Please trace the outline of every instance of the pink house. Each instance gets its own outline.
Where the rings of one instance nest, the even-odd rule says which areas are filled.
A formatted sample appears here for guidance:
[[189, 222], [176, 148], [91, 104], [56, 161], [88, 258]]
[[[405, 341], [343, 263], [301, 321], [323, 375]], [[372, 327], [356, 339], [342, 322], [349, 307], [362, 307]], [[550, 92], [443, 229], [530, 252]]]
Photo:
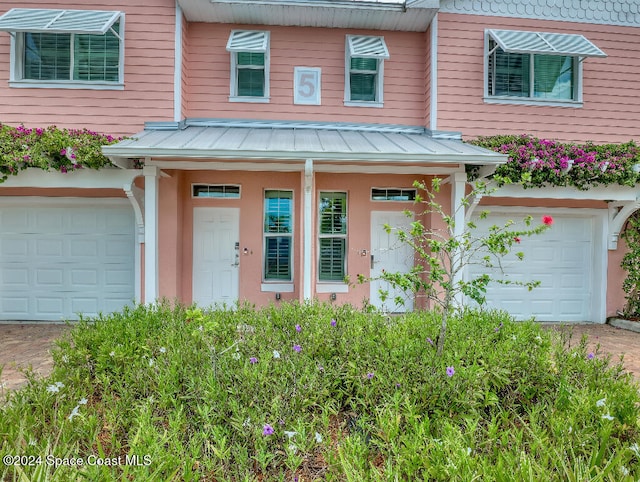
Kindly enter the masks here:
[[[410, 268], [414, 256], [383, 231], [383, 224], [402, 225], [411, 221], [402, 212], [414, 209], [414, 180], [447, 179], [439, 199], [453, 210], [467, 188], [466, 166], [477, 166], [487, 175], [507, 157], [463, 142], [463, 138], [500, 133], [526, 133], [569, 141], [620, 142], [635, 138], [640, 96], [633, 83], [640, 69], [633, 43], [639, 41], [640, 13], [632, 0], [593, 2], [594, 12], [578, 0], [570, 10], [559, 0], [521, 2], [466, 0], [290, 1], [154, 0], [143, 7], [95, 0], [87, 2], [5, 2], [0, 13], [0, 88], [2, 121], [9, 125], [83, 127], [131, 138], [102, 149], [116, 167], [97, 171], [81, 170], [66, 174], [28, 170], [0, 184], [0, 320], [51, 320], [118, 310], [133, 300], [149, 302], [163, 297], [201, 305], [247, 301], [260, 305], [287, 300], [317, 299], [397, 310], [381, 301], [377, 284], [349, 285], [344, 278]], [[517, 316], [548, 320], [601, 322], [624, 306], [618, 235], [627, 217], [638, 208], [637, 190], [621, 187], [580, 191], [567, 188], [524, 190], [512, 185], [478, 201], [492, 211], [491, 222], [532, 214], [552, 214], [557, 220], [554, 229], [524, 247], [527, 262], [514, 266], [513, 276], [543, 281], [533, 293], [502, 286], [489, 291], [489, 305], [507, 309]], [[551, 88], [538, 90], [535, 71], [556, 71]], [[463, 228], [465, 212], [458, 210], [458, 230]], [[144, 160], [144, 169], [135, 169], [134, 160]], [[438, 219], [421, 219], [431, 227]], [[413, 309], [412, 299], [401, 309]]]

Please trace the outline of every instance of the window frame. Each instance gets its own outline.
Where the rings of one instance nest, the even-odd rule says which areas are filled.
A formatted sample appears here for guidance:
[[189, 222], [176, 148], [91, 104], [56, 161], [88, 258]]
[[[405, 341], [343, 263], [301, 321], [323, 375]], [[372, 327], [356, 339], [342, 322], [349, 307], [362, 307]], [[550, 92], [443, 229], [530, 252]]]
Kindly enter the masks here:
[[[386, 54], [352, 55], [350, 45], [350, 39], [356, 38], [379, 39], [386, 52], [386, 44], [383, 37], [379, 36], [346, 35], [345, 46], [345, 79], [344, 106], [367, 107], [373, 107], [382, 108], [384, 105], [384, 60], [389, 58], [388, 51]], [[351, 58], [375, 58], [377, 66], [375, 80], [375, 100], [371, 101], [355, 100], [350, 99], [352, 95], [351, 88]], [[374, 71], [356, 71], [353, 73], [366, 73]]]
[[[229, 102], [236, 102], [263, 103], [270, 103], [270, 31], [238, 30], [232, 30], [230, 34], [230, 40], [237, 32], [244, 33], [259, 32], [265, 34], [265, 48], [258, 50], [253, 49], [241, 50], [231, 49], [227, 44], [227, 49], [230, 53], [230, 89]], [[264, 65], [261, 70], [264, 70], [264, 96], [240, 96], [238, 93], [238, 84], [239, 70], [246, 69], [258, 69], [254, 66], [239, 67], [238, 58], [238, 53], [263, 53], [264, 57]]]
[[[349, 212], [348, 191], [318, 191], [318, 221], [317, 238], [318, 242], [317, 251], [317, 283], [320, 285], [345, 285], [344, 279], [348, 272], [348, 254], [349, 250], [348, 246], [349, 242]], [[344, 239], [344, 250], [342, 264], [343, 275], [341, 279], [321, 279], [321, 268], [322, 256], [321, 239]], [[333, 196], [340, 195], [344, 195], [344, 209], [343, 213], [345, 217], [345, 233], [322, 233], [322, 202], [323, 196], [328, 194]]]
[[[572, 78], [573, 86], [573, 99], [551, 99], [531, 96], [535, 87], [535, 56], [540, 55], [544, 56], [549, 54], [523, 53], [509, 53], [512, 55], [521, 55], [525, 58], [528, 58], [529, 66], [529, 96], [493, 95], [489, 92], [489, 77], [491, 74], [495, 75], [495, 69], [492, 73], [492, 64], [491, 57], [494, 58], [493, 64], [495, 64], [495, 59], [496, 51], [500, 48], [497, 42], [493, 41], [487, 29], [484, 40], [484, 103], [505, 104], [540, 105], [551, 106], [581, 108], [583, 105], [583, 75], [582, 66], [584, 57], [572, 55], [562, 55], [565, 57], [572, 57], [573, 65], [573, 74]], [[491, 50], [492, 40], [495, 44], [493, 53]]]
[[[119, 12], [119, 18], [114, 24], [119, 24], [117, 37], [119, 41], [118, 81], [90, 80], [60, 80], [44, 80], [24, 78], [25, 64], [24, 60], [25, 48], [25, 37], [27, 32], [16, 32], [11, 34], [10, 49], [10, 73], [9, 86], [17, 88], [52, 88], [75, 89], [106, 90], [124, 90], [124, 76], [125, 26], [125, 12]], [[70, 36], [70, 78], [73, 74], [74, 40], [74, 35], [95, 35], [97, 34], [63, 33]]]
[[[269, 291], [269, 284], [275, 287], [280, 291], [288, 291], [287, 288], [293, 286], [294, 280], [294, 243], [295, 221], [295, 205], [294, 196], [295, 194], [293, 189], [263, 189], [262, 234], [262, 291]], [[290, 193], [290, 224], [288, 232], [266, 232], [267, 198], [267, 192]], [[267, 272], [266, 268], [267, 260], [267, 239], [272, 238], [280, 238], [285, 237], [289, 238], [289, 278], [273, 278], [267, 277]]]
[[[411, 203], [415, 202], [415, 200], [417, 193], [417, 189], [413, 188], [384, 187], [371, 187], [370, 194], [370, 202], [396, 202]], [[399, 191], [401, 197], [405, 192], [410, 198], [412, 194], [412, 199], [393, 199], [389, 198], [389, 191]], [[374, 196], [374, 191], [385, 191], [385, 199], [376, 199]]]
[[[238, 200], [242, 198], [242, 186], [239, 184], [221, 184], [199, 183], [191, 183], [191, 195], [192, 199], [202, 199], [225, 200]], [[209, 189], [208, 193], [209, 192], [216, 192], [211, 190], [211, 188], [222, 188], [222, 194], [227, 194], [227, 189], [230, 188], [237, 189], [237, 196], [229, 196], [225, 195], [219, 196], [197, 196], [195, 192], [197, 188], [203, 188], [205, 187]], [[228, 194], [233, 194], [230, 190]]]

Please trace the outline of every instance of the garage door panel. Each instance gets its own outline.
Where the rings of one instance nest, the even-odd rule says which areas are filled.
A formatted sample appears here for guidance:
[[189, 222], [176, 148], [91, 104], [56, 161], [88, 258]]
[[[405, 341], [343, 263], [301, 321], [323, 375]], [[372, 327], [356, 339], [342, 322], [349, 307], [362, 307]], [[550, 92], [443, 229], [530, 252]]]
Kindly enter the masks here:
[[47, 258], [53, 257], [54, 258], [61, 258], [64, 256], [63, 241], [60, 239], [39, 239], [35, 241], [35, 249], [32, 255]]
[[99, 255], [99, 251], [98, 240], [90, 239], [71, 239], [69, 242], [68, 247], [69, 257], [96, 257]]
[[[5, 238], [0, 239], [0, 252], [4, 254], [8, 261], [18, 261], [14, 258], [19, 257], [24, 257], [28, 256], [29, 247], [27, 242], [22, 239], [20, 239], [16, 236], [8, 236]], [[0, 228], [4, 230], [6, 226], [0, 225], [3, 228]]]
[[110, 205], [97, 201], [75, 205], [68, 200], [51, 200], [60, 206], [0, 206], [0, 320], [47, 320], [76, 319], [79, 312], [89, 315], [120, 310], [134, 299], [134, 252], [135, 246], [133, 213], [129, 205]]

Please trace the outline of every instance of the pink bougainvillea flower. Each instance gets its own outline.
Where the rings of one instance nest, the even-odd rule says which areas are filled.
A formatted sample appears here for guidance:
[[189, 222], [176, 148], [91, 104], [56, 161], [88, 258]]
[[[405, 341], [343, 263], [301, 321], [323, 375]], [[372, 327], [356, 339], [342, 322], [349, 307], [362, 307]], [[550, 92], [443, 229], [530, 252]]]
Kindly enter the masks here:
[[519, 244], [521, 242], [521, 238], [517, 236], [515, 237], [514, 238], [514, 242]]
[[548, 215], [546, 215], [542, 217], [542, 221], [545, 225], [550, 226], [553, 224], [553, 217]]

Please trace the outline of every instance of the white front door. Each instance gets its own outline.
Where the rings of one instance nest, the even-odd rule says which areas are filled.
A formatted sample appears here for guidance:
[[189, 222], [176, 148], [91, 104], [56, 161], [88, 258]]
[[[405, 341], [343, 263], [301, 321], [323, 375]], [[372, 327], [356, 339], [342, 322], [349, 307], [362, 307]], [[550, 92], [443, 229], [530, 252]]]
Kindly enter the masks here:
[[[414, 266], [414, 253], [412, 248], [406, 244], [399, 241], [396, 234], [399, 228], [409, 232], [412, 219], [408, 217], [402, 212], [373, 211], [371, 215], [371, 247], [370, 258], [371, 264], [370, 277], [375, 278], [381, 275], [383, 270], [390, 273], [400, 272], [405, 273], [409, 272]], [[370, 303], [379, 308], [391, 312], [403, 312], [412, 310], [414, 301], [411, 293], [405, 293], [386, 282], [377, 280], [370, 283]], [[404, 299], [404, 304], [397, 304], [395, 300], [396, 296]], [[384, 227], [386, 223], [394, 229], [388, 234]], [[387, 293], [386, 299], [382, 301], [381, 290]]]
[[233, 305], [238, 299], [239, 269], [239, 208], [225, 208], [195, 207], [193, 215], [193, 281], [192, 290], [194, 303], [203, 306], [218, 304]]

